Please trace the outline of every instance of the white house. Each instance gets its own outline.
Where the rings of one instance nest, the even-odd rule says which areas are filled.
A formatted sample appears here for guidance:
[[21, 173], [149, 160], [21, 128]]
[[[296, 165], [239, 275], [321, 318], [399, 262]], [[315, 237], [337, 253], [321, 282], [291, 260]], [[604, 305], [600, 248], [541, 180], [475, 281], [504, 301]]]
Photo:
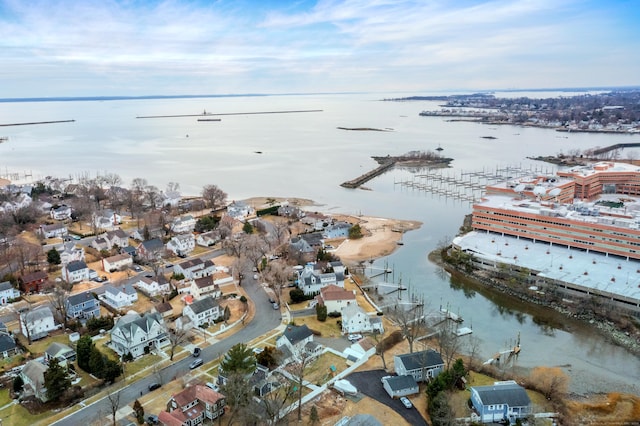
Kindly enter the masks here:
[[190, 294], [196, 299], [200, 299], [206, 295], [210, 295], [215, 298], [219, 298], [221, 295], [221, 291], [219, 285], [214, 282], [213, 276], [208, 276], [206, 277], [198, 278], [191, 281], [190, 290]]
[[41, 225], [40, 230], [41, 235], [45, 238], [60, 238], [68, 234], [67, 226], [63, 223], [56, 223], [48, 225], [45, 224]]
[[205, 247], [209, 247], [214, 245], [220, 241], [220, 236], [219, 232], [215, 231], [209, 231], [204, 233], [199, 234], [196, 239], [196, 244]]
[[348, 238], [349, 234], [349, 230], [354, 226], [348, 222], [338, 221], [328, 226], [322, 230], [324, 238], [329, 239]]
[[205, 260], [198, 258], [184, 261], [174, 266], [174, 273], [183, 275], [187, 279], [200, 278], [213, 275], [216, 271], [216, 266], [212, 260]]
[[66, 205], [62, 205], [57, 207], [50, 210], [50, 217], [56, 220], [65, 220], [70, 218], [72, 213], [72, 208]]
[[46, 350], [44, 356], [45, 363], [49, 363], [50, 360], [55, 358], [59, 360], [59, 365], [66, 367], [68, 363], [73, 362], [76, 358], [76, 352], [72, 348], [65, 344], [57, 342], [53, 342]]
[[57, 329], [53, 314], [51, 310], [48, 306], [42, 306], [27, 312], [22, 313], [20, 322], [22, 334], [31, 338], [31, 340], [37, 340], [46, 337], [50, 331]]
[[342, 330], [344, 334], [351, 333], [372, 332], [375, 330], [383, 334], [384, 330], [383, 325], [380, 317], [368, 315], [363, 309], [356, 304], [349, 304], [341, 309], [342, 319]]
[[332, 284], [325, 287], [321, 288], [320, 293], [316, 298], [317, 303], [327, 307], [327, 312], [341, 312], [343, 308], [351, 304], [357, 304], [356, 299], [355, 291], [350, 291]]
[[184, 215], [186, 216], [181, 216], [177, 218], [172, 222], [171, 227], [171, 231], [178, 234], [185, 233], [189, 233], [193, 232], [196, 224], [196, 220], [190, 215]]
[[114, 229], [116, 230], [109, 231], [101, 235], [105, 240], [109, 242], [110, 248], [117, 246], [121, 248], [125, 247], [129, 245], [129, 237], [126, 232], [121, 229]]
[[242, 201], [235, 201], [227, 206], [227, 215], [239, 221], [244, 222], [248, 216], [249, 216], [253, 213], [253, 209], [249, 205]]
[[84, 247], [80, 246], [76, 246], [75, 242], [67, 242], [60, 246], [56, 248], [60, 254], [61, 264], [66, 265], [73, 261], [85, 261], [85, 254]]
[[183, 309], [183, 315], [189, 318], [194, 325], [199, 326], [203, 325], [205, 322], [211, 324], [215, 320], [221, 316], [221, 312], [219, 302], [209, 295], [205, 297], [197, 300]]
[[178, 206], [182, 198], [180, 192], [176, 191], [166, 191], [162, 193], [162, 202], [163, 206], [167, 206], [176, 207]]
[[313, 341], [313, 334], [309, 328], [304, 324], [300, 326], [292, 325], [288, 325], [282, 335], [277, 338], [276, 343], [276, 348], [290, 352], [295, 357], [299, 357], [305, 355], [314, 356], [319, 354], [321, 350], [321, 347]]
[[20, 294], [19, 290], [14, 288], [9, 281], [5, 281], [0, 283], [0, 305], [6, 305], [10, 301], [19, 298]]
[[44, 386], [44, 374], [47, 370], [47, 366], [37, 360], [31, 360], [26, 363], [20, 373], [20, 376], [23, 381], [23, 396], [34, 396], [43, 402], [47, 402], [46, 389]]
[[170, 285], [162, 276], [160, 278], [156, 278], [140, 277], [140, 278], [136, 285], [139, 289], [150, 296], [155, 296], [159, 294], [168, 293], [170, 292]]
[[129, 353], [134, 357], [142, 356], [145, 352], [145, 347], [149, 351], [156, 348], [161, 348], [170, 344], [168, 334], [162, 316], [158, 313], [147, 313], [142, 316], [133, 311], [118, 319], [110, 333], [111, 335], [111, 348], [121, 356], [127, 355]]
[[102, 266], [104, 271], [109, 272], [114, 272], [128, 267], [133, 265], [133, 258], [128, 254], [120, 254], [103, 259], [102, 260]]
[[72, 261], [62, 267], [62, 276], [66, 281], [70, 283], [74, 283], [90, 279], [89, 275], [90, 271], [87, 265], [84, 261]]
[[133, 305], [138, 300], [138, 296], [136, 291], [131, 284], [127, 284], [114, 286], [112, 285], [105, 285], [104, 287], [105, 293], [101, 295], [101, 299], [113, 307], [119, 309], [124, 307]]
[[329, 285], [335, 285], [339, 287], [344, 287], [344, 280], [338, 282], [336, 273], [332, 272], [328, 273], [322, 273], [314, 269], [314, 264], [309, 263], [298, 273], [298, 286], [306, 295], [317, 294], [323, 288]]
[[183, 234], [179, 234], [171, 238], [171, 239], [166, 245], [167, 250], [168, 250], [179, 256], [186, 256], [194, 250], [195, 246], [195, 239], [192, 233], [184, 233]]
[[112, 231], [118, 229], [118, 225], [122, 223], [122, 217], [114, 211], [106, 209], [100, 212], [94, 213], [92, 220], [96, 228], [107, 231]]

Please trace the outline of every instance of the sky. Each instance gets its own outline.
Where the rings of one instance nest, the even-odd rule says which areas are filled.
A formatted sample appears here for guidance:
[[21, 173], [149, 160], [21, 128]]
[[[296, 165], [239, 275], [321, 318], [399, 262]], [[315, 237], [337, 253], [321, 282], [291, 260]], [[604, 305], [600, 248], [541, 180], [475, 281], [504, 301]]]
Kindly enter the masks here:
[[137, 0], [0, 0], [0, 98], [79, 96], [122, 96], [271, 93], [316, 93], [359, 92], [420, 94], [451, 90], [486, 90], [573, 87], [640, 86], [640, 0], [291, 0], [148, 1]]

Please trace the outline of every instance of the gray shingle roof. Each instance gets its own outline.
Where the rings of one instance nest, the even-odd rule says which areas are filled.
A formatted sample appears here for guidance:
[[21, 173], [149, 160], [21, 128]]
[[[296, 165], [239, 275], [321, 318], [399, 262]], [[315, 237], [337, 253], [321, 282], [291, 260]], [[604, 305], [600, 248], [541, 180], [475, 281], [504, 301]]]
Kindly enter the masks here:
[[300, 326], [292, 325], [288, 325], [283, 334], [291, 343], [295, 345], [297, 343], [307, 338], [313, 334], [306, 324]]
[[403, 364], [408, 371], [415, 370], [421, 368], [427, 368], [443, 364], [443, 360], [440, 354], [433, 350], [429, 349], [429, 350], [407, 354], [399, 355], [397, 357]]
[[6, 334], [0, 334], [0, 353], [11, 350], [15, 348], [16, 348], [16, 344], [12, 337]]
[[82, 270], [87, 268], [87, 266], [85, 262], [80, 260], [76, 260], [69, 263], [66, 268], [68, 272], [74, 272]]
[[194, 301], [190, 306], [192, 311], [197, 314], [205, 312], [215, 308], [219, 306], [219, 303], [210, 296], [208, 296], [201, 299]]
[[389, 376], [386, 380], [390, 388], [394, 391], [400, 391], [404, 390], [419, 387], [413, 376], [407, 375], [402, 375], [400, 376]]
[[531, 401], [524, 388], [515, 383], [503, 383], [493, 385], [472, 387], [472, 389], [476, 390], [483, 405], [506, 404], [511, 407], [528, 406]]
[[68, 304], [71, 306], [75, 306], [86, 302], [90, 300], [95, 300], [95, 299], [91, 293], [87, 292], [83, 292], [81, 293], [75, 294], [68, 297]]
[[0, 291], [3, 291], [11, 289], [12, 287], [11, 283], [9, 281], [5, 281], [5, 282], [0, 283]]

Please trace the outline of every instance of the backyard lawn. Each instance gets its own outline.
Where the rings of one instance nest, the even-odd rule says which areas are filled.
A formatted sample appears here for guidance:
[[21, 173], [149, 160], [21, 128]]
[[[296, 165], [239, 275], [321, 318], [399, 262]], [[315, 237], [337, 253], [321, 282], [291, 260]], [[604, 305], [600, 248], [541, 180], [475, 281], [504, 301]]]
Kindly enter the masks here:
[[327, 351], [317, 359], [312, 362], [305, 370], [305, 375], [304, 379], [319, 386], [325, 383], [337, 374], [346, 369], [347, 367], [345, 359]]

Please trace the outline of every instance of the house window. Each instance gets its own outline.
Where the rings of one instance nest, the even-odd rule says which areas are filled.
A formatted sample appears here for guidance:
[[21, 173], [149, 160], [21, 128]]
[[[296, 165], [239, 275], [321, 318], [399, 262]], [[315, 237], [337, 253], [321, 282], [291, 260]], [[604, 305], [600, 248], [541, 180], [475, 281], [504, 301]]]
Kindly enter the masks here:
[[489, 405], [488, 409], [492, 411], [494, 410], [494, 405]]

